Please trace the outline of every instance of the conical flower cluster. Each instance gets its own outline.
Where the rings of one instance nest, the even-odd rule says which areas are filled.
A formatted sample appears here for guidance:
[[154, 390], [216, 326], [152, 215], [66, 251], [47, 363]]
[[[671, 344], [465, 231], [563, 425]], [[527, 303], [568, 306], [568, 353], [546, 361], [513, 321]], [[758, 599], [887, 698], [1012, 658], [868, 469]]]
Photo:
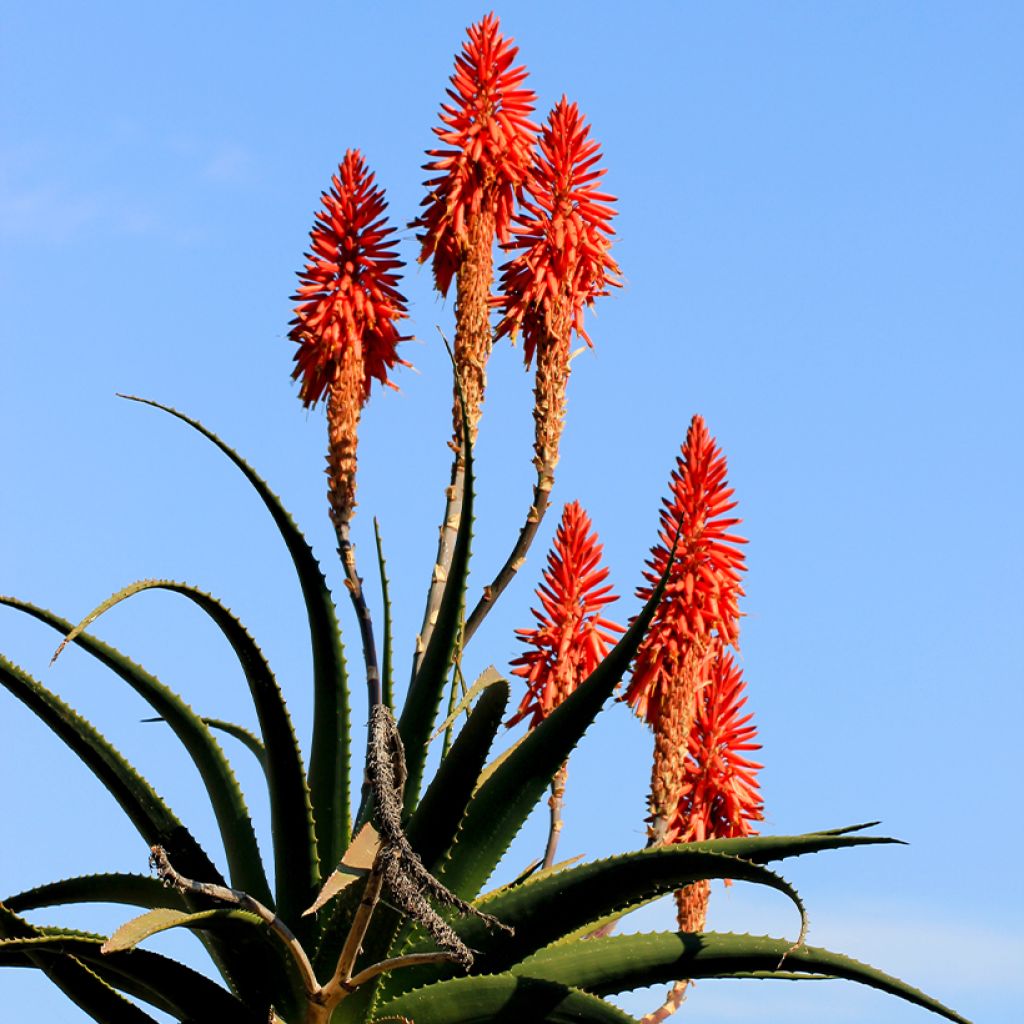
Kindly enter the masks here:
[[328, 396], [328, 474], [331, 517], [337, 530], [345, 529], [355, 507], [357, 434], [362, 407], [368, 399], [373, 379], [392, 386], [387, 374], [396, 364], [409, 365], [396, 354], [397, 344], [408, 339], [399, 335], [396, 322], [407, 316], [405, 299], [397, 289], [400, 262], [394, 250], [394, 230], [387, 225], [385, 197], [358, 150], [348, 150], [328, 191], [322, 194], [322, 206], [310, 235], [311, 247], [295, 298], [298, 302], [289, 335], [299, 345], [293, 377], [300, 380], [300, 397], [306, 406], [314, 406], [326, 392]]
[[510, 725], [528, 718], [531, 729], [538, 724], [588, 677], [604, 657], [622, 627], [604, 617], [603, 609], [618, 599], [606, 583], [608, 569], [601, 566], [602, 547], [593, 531], [591, 521], [578, 502], [572, 502], [565, 507], [537, 594], [542, 606], [533, 612], [537, 620], [537, 628], [517, 630], [518, 638], [530, 648], [513, 662], [513, 672], [526, 680], [528, 689]]
[[550, 337], [568, 346], [570, 328], [590, 343], [583, 325], [583, 310], [613, 286], [620, 286], [619, 269], [610, 254], [615, 197], [599, 190], [598, 185], [606, 170], [597, 166], [601, 158], [599, 143], [589, 138], [590, 130], [577, 106], [563, 96], [544, 123], [539, 141], [539, 154], [524, 184], [523, 213], [516, 216], [513, 242], [508, 248], [522, 251], [502, 268], [501, 293], [502, 318], [496, 334], [514, 336], [522, 330], [525, 360], [529, 367], [536, 347]]
[[428, 152], [433, 159], [425, 168], [439, 174], [425, 183], [429, 193], [423, 201], [424, 210], [414, 226], [421, 228], [421, 263], [433, 256], [435, 281], [442, 295], [446, 295], [470, 241], [470, 220], [484, 210], [494, 216], [493, 226], [500, 241], [508, 241], [516, 188], [522, 183], [531, 162], [537, 126], [530, 121], [536, 94], [522, 86], [527, 76], [526, 68], [512, 66], [518, 52], [511, 39], [502, 36], [498, 18], [491, 13], [468, 29], [468, 37], [458, 58], [448, 91], [451, 102], [442, 105], [441, 127], [433, 129], [444, 147]]
[[322, 206], [310, 235], [311, 246], [295, 298], [298, 303], [288, 336], [298, 344], [293, 378], [300, 379], [300, 396], [305, 406], [315, 405], [338, 375], [345, 350], [352, 350], [361, 365], [361, 402], [367, 399], [373, 379], [389, 385], [388, 371], [397, 364], [408, 365], [395, 353], [397, 344], [408, 339], [399, 335], [395, 322], [407, 316], [405, 300], [397, 289], [398, 271], [402, 266], [394, 250], [394, 232], [385, 221], [387, 203], [358, 150], [348, 150], [328, 191], [322, 194]]
[[689, 736], [683, 786], [677, 806], [666, 831], [666, 842], [687, 842], [718, 838], [729, 838], [755, 834], [754, 823], [763, 819], [763, 804], [756, 775], [762, 765], [749, 759], [748, 753], [760, 749], [751, 713], [743, 713], [746, 698], [742, 673], [730, 654], [720, 652], [712, 667], [709, 682], [697, 692], [695, 715]]
[[[747, 542], [730, 532], [741, 520], [727, 515], [737, 506], [726, 480], [727, 462], [700, 416], [694, 416], [670, 480], [670, 496], [662, 502], [659, 543], [653, 548], [645, 576], [650, 586], [638, 588], [638, 596], [646, 601], [666, 570], [675, 543], [675, 552], [664, 596], [638, 654], [625, 698], [642, 718], [656, 728], [681, 708], [684, 720], [693, 716], [690, 710], [696, 689], [705, 679], [718, 645], [736, 645], [740, 618], [738, 600], [742, 596], [741, 575], [746, 566], [738, 546]], [[685, 743], [689, 724], [687, 720], [679, 742]]]

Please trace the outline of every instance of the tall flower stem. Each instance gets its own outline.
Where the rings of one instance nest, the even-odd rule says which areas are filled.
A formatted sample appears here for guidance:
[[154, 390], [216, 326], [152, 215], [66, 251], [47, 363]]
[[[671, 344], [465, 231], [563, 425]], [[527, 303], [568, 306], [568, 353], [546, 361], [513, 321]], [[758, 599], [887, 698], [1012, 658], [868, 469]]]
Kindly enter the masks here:
[[359, 624], [370, 707], [381, 702], [382, 696], [372, 619], [356, 564], [355, 550], [350, 538], [350, 525], [355, 506], [356, 453], [359, 421], [361, 416], [362, 364], [354, 349], [350, 348], [343, 353], [339, 363], [338, 375], [328, 390], [328, 448], [327, 463], [329, 512], [338, 544], [338, 552], [346, 578], [346, 586]]
[[552, 783], [552, 789], [549, 801], [550, 817], [548, 838], [542, 868], [549, 869], [554, 865], [559, 841], [563, 826], [562, 810], [567, 779], [568, 762], [564, 762], [557, 772]]

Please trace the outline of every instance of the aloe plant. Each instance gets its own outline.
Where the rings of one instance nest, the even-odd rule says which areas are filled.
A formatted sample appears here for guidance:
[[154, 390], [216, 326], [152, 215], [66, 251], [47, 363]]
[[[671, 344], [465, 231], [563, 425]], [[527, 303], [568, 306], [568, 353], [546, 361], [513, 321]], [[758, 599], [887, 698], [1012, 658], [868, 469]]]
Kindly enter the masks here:
[[[201, 778], [218, 827], [226, 875], [149, 782], [94, 726], [22, 668], [0, 655], [0, 684], [62, 739], [116, 800], [147, 845], [153, 874], [105, 873], [46, 882], [0, 901], [0, 965], [39, 969], [92, 1019], [109, 1024], [153, 1021], [148, 1007], [180, 1021], [277, 1024], [453, 1024], [496, 1021], [627, 1022], [633, 1019], [606, 998], [637, 987], [705, 978], [845, 979], [865, 984], [960, 1023], [966, 1019], [904, 982], [835, 952], [806, 945], [806, 910], [795, 888], [772, 867], [796, 856], [896, 842], [857, 825], [790, 836], [750, 835], [666, 844], [668, 805], [649, 846], [596, 862], [556, 864], [551, 840], [544, 863], [513, 872], [511, 881], [487, 892], [517, 834], [552, 786], [553, 838], [567, 760], [644, 650], [668, 590], [683, 523], [675, 528], [628, 627], [609, 650], [610, 632], [573, 663], [580, 677], [537, 711], [525, 737], [501, 749], [512, 689], [497, 670], [488, 670], [458, 699], [462, 665], [472, 635], [523, 560], [544, 515], [557, 461], [572, 331], [582, 331], [582, 309], [616, 282], [617, 268], [608, 255], [608, 198], [593, 191], [595, 150], [576, 107], [563, 99], [553, 113], [540, 146], [553, 167], [563, 146], [567, 171], [578, 174], [571, 197], [528, 166], [533, 138], [513, 138], [514, 158], [476, 146], [478, 115], [447, 109], [451, 139], [466, 135], [467, 151], [512, 175], [502, 183], [438, 152], [430, 203], [479, 192], [467, 217], [432, 205], [418, 222], [442, 292], [457, 281], [453, 461], [437, 563], [405, 690], [395, 682], [387, 578], [379, 532], [377, 553], [384, 614], [379, 648], [348, 533], [354, 507], [357, 425], [373, 379], [383, 380], [396, 362], [397, 322], [406, 314], [383, 221], [384, 200], [357, 151], [347, 153], [313, 234], [314, 255], [303, 273], [293, 331], [303, 401], [328, 400], [330, 511], [361, 641], [370, 727], [354, 779], [349, 680], [337, 610], [315, 554], [273, 490], [237, 452], [197, 420], [156, 401], [132, 398], [172, 416], [213, 444], [248, 481], [290, 556], [308, 621], [315, 720], [307, 749], [295, 734], [281, 687], [255, 640], [221, 600], [189, 583], [153, 578], [124, 587], [77, 622], [21, 599], [0, 596], [0, 604], [49, 626], [63, 638], [106, 666], [150, 705], [155, 718], [173, 732]], [[474, 522], [474, 446], [491, 332], [488, 320], [493, 235], [509, 237], [511, 202], [526, 189], [524, 238], [535, 240], [548, 230], [542, 210], [571, 209], [558, 237], [580, 243], [566, 286], [545, 296], [527, 262], [514, 257], [505, 268], [506, 302], [497, 335], [523, 330], [528, 357], [538, 360], [536, 479], [529, 515], [506, 563], [474, 606], [466, 603]], [[106, 610], [152, 589], [188, 599], [213, 621], [239, 661], [259, 727], [256, 733], [189, 707], [180, 694], [93, 632]], [[703, 931], [611, 936], [616, 923], [656, 899], [717, 878], [776, 889], [793, 905], [792, 933], [773, 937]], [[508, 69], [515, 54], [490, 15], [474, 28], [452, 87], [469, 104], [478, 100], [464, 76], [491, 60], [497, 90], [515, 113], [491, 142], [526, 129], [521, 77]], [[273, 871], [268, 870], [244, 796], [217, 733], [242, 741], [242, 756], [258, 758], [269, 801]], [[42, 908], [95, 902], [120, 904], [138, 911], [110, 936], [32, 923], [26, 915]], [[220, 981], [140, 947], [155, 934], [182, 927], [197, 934]], [[604, 578], [593, 574], [593, 542], [580, 539], [591, 589]], [[443, 747], [436, 771], [427, 777], [433, 743]], [[595, 609], [607, 601], [597, 590], [586, 598]]]

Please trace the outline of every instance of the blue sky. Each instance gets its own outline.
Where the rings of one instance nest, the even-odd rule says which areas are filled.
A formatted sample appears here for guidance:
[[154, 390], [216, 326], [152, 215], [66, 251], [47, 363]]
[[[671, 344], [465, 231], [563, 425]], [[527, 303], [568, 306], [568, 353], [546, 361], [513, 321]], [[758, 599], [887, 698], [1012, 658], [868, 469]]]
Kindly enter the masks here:
[[[841, 949], [904, 977], [981, 1021], [1010, 1021], [1023, 999], [1018, 775], [1022, 669], [1020, 637], [1024, 322], [1024, 11], [1018, 3], [648, 4], [636, 15], [609, 3], [521, 3], [497, 13], [519, 44], [543, 113], [565, 92], [580, 103], [605, 151], [608, 188], [619, 197], [617, 256], [627, 282], [589, 322], [596, 349], [575, 360], [555, 508], [529, 564], [467, 653], [470, 669], [508, 665], [562, 501], [581, 499], [601, 533], [624, 619], [656, 528], [657, 507], [691, 415], [702, 412], [726, 453], [749, 544], [742, 660], [763, 745], [766, 832], [802, 831], [877, 818], [911, 845], [823, 856], [787, 869], [810, 906], [813, 942]], [[298, 596], [272, 525], [224, 459], [165, 417], [114, 398], [117, 390], [149, 396], [189, 411], [239, 447], [284, 498], [340, 585], [324, 503], [322, 415], [303, 412], [290, 381], [289, 301], [319, 194], [346, 147], [359, 146], [387, 189], [396, 225], [415, 215], [438, 105], [466, 25], [486, 12], [474, 4], [51, 4], [8, 10], [0, 28], [0, 290], [0, 430], [0, 588], [77, 619], [122, 584], [152, 576], [187, 580], [218, 593], [249, 626], [278, 670], [301, 735], [309, 731], [308, 663]], [[372, 550], [371, 515], [380, 517], [394, 590], [398, 665], [405, 665], [422, 606], [447, 472], [448, 372], [434, 325], [451, 332], [452, 306], [434, 297], [410, 231], [401, 231], [414, 334], [399, 394], [375, 395], [363, 422], [356, 541], [366, 563]], [[145, 848], [104, 792], [19, 704], [4, 697], [0, 734], [3, 893], [82, 871], [145, 870]], [[0, 648], [101, 725], [213, 848], [216, 835], [192, 772], [140, 703], [73, 651], [47, 669], [54, 636], [0, 608]], [[611, 708], [572, 761], [564, 853], [597, 856], [641, 845], [651, 739], [621, 706]], [[245, 718], [244, 683], [197, 611], [170, 596], [145, 595], [110, 614], [100, 631], [211, 715]], [[481, 439], [475, 587], [502, 559], [529, 499], [530, 387], [518, 350], [495, 351]], [[705, 983], [682, 1012], [706, 1020], [871, 1020], [884, 1024], [925, 1019], [924, 1012], [850, 986]], [[782, 900], [739, 886], [712, 895], [712, 927], [790, 934], [795, 925]], [[0, 999], [13, 1019], [84, 1020], [40, 979], [11, 970], [0, 975]], [[518, 840], [509, 869], [532, 858], [544, 839], [540, 818]], [[93, 910], [59, 919], [110, 928], [124, 915]], [[646, 910], [636, 927], [671, 928], [670, 907]], [[638, 1015], [661, 1000], [656, 991], [623, 1000]], [[352, 662], [358, 661], [350, 609], [342, 608]], [[241, 776], [254, 795], [258, 780], [239, 754]], [[189, 937], [153, 947], [193, 953]]]

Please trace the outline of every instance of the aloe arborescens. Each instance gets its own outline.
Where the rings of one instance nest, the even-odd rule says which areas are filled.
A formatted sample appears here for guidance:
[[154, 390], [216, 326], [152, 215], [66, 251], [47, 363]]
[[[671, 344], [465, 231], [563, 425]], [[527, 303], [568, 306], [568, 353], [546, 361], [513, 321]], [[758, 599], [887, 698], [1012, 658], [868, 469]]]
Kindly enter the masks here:
[[[798, 894], [769, 864], [815, 852], [892, 842], [855, 827], [779, 837], [750, 835], [760, 812], [738, 674], [724, 649], [736, 642], [741, 559], [734, 546], [722, 457], [699, 417], [693, 422], [637, 608], [624, 632], [602, 617], [610, 596], [588, 521], [577, 504], [569, 505], [549, 565], [538, 629], [522, 634], [532, 649], [515, 665], [530, 687], [519, 713], [533, 719], [525, 737], [502, 752], [492, 749], [509, 715], [510, 686], [496, 671], [485, 672], [438, 730], [441, 701], [470, 657], [473, 615], [464, 623], [474, 498], [473, 446], [483, 379], [466, 339], [490, 348], [491, 250], [495, 237], [514, 250], [503, 277], [501, 335], [520, 324], [531, 353], [552, 348], [534, 418], [560, 432], [571, 329], [582, 333], [581, 309], [618, 280], [608, 249], [608, 197], [595, 191], [597, 153], [575, 105], [559, 104], [533, 150], [532, 102], [511, 46], [490, 15], [471, 30], [446, 112], [426, 210], [418, 222], [442, 292], [457, 279], [455, 462], [439, 566], [403, 701], [395, 701], [385, 567], [381, 659], [348, 534], [354, 500], [356, 426], [373, 379], [383, 382], [396, 362], [397, 321], [406, 314], [382, 197], [358, 151], [348, 151], [318, 216], [292, 327], [304, 403], [328, 397], [330, 511], [363, 642], [369, 728], [364, 758], [352, 780], [349, 685], [335, 605], [313, 552], [275, 494], [240, 455], [198, 421], [151, 401], [212, 443], [249, 482], [290, 555], [307, 615], [313, 666], [314, 723], [307, 761], [271, 666], [241, 622], [215, 597], [187, 583], [151, 579], [125, 587], [78, 623], [12, 596], [0, 602], [47, 625], [125, 681], [174, 733], [203, 781], [219, 830], [225, 873], [152, 786], [104, 736], [28, 672], [0, 657], [0, 683], [66, 743], [116, 800], [140, 835], [139, 865], [151, 856], [156, 875], [111, 872], [44, 883], [0, 902], [0, 965], [39, 969], [92, 1019], [109, 1024], [152, 1023], [151, 1008], [182, 1022], [321, 1024], [403, 1021], [419, 1024], [471, 1024], [503, 1020], [627, 1024], [633, 1019], [606, 998], [637, 987], [713, 977], [845, 978], [861, 982], [960, 1022], [964, 1019], [913, 987], [844, 956], [805, 944], [805, 913]], [[495, 890], [484, 891], [510, 844], [633, 665], [625, 696], [664, 737], [660, 756], [671, 761], [671, 783], [654, 794], [655, 832], [649, 847], [593, 863], [532, 865]], [[188, 599], [210, 618], [239, 660], [259, 726], [258, 735], [193, 710], [178, 693], [97, 636], [91, 627], [111, 606], [154, 589]], [[784, 895], [797, 911], [792, 935], [774, 938], [704, 932], [701, 902], [712, 878], [764, 885]], [[216, 736], [238, 737], [262, 765], [270, 806], [273, 872], [264, 862], [241, 788]], [[110, 936], [33, 924], [27, 916], [37, 909], [86, 902], [125, 904], [139, 912]], [[614, 924], [633, 910], [667, 893], [690, 893], [697, 909], [675, 933], [610, 936]], [[139, 945], [169, 927], [193, 930], [208, 952], [219, 982]], [[428, 778], [428, 747], [464, 710], [467, 718]], [[539, 482], [546, 496], [557, 451], [538, 436]], [[540, 522], [535, 513], [514, 549], [517, 568]], [[507, 579], [501, 576], [477, 608], [491, 607]]]

